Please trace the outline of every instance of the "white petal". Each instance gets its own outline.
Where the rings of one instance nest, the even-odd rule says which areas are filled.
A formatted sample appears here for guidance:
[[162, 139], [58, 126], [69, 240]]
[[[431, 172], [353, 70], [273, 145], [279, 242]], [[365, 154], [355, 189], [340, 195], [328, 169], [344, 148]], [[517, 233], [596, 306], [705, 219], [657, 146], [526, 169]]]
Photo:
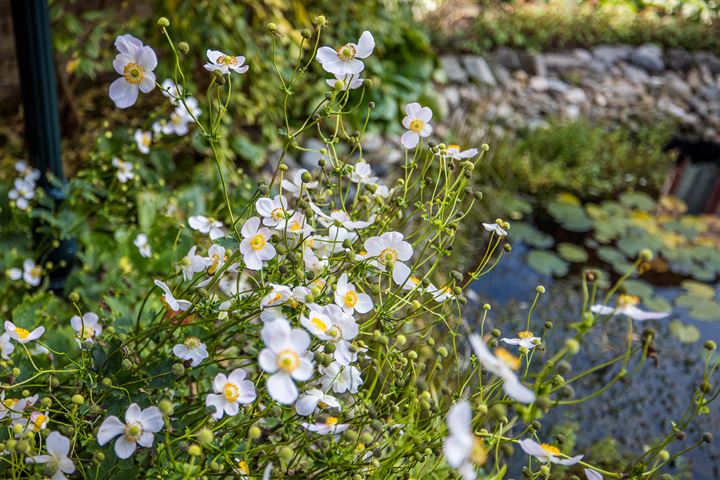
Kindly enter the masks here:
[[289, 375], [282, 373], [275, 373], [267, 379], [267, 389], [271, 397], [278, 402], [282, 404], [292, 404], [297, 397], [298, 393], [297, 389], [292, 379]]
[[405, 148], [410, 149], [414, 148], [417, 146], [420, 137], [418, 133], [414, 131], [406, 131], [401, 137], [401, 143]]
[[125, 429], [125, 425], [115, 416], [110, 416], [104, 420], [98, 432], [98, 444], [103, 445], [109, 441], [113, 438], [124, 433]]
[[588, 480], [603, 480], [603, 476], [598, 472], [594, 470], [585, 467], [584, 472], [587, 479]]
[[130, 107], [136, 102], [138, 94], [138, 87], [131, 84], [121, 77], [112, 82], [109, 88], [109, 95], [117, 107], [122, 109]]
[[162, 414], [158, 407], [151, 406], [142, 411], [140, 416], [140, 420], [144, 430], [149, 431], [154, 433], [158, 432], [163, 429], [164, 424]]
[[375, 46], [375, 42], [372, 34], [368, 31], [364, 31], [361, 35], [357, 45], [356, 52], [356, 58], [366, 58], [371, 55], [373, 50]]
[[136, 448], [136, 443], [129, 441], [123, 434], [116, 442], [114, 448], [116, 455], [121, 459], [126, 459], [130, 457], [134, 452]]

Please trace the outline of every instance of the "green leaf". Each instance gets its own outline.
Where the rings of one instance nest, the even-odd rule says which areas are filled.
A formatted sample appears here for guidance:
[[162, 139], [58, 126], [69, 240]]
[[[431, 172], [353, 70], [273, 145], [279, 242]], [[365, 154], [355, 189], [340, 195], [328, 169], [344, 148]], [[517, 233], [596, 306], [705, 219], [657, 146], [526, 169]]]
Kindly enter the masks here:
[[691, 280], [685, 280], [681, 282], [682, 288], [686, 290], [690, 294], [694, 296], [699, 297], [706, 299], [713, 299], [715, 295], [715, 288], [709, 285], [699, 282]]
[[585, 232], [592, 229], [592, 221], [585, 212], [584, 208], [580, 205], [558, 201], [551, 201], [547, 206], [548, 213], [566, 230], [577, 232]]
[[530, 267], [539, 273], [547, 275], [552, 275], [560, 277], [564, 276], [568, 273], [569, 269], [568, 263], [561, 259], [559, 256], [552, 252], [546, 251], [534, 250], [529, 253], [527, 260]]
[[564, 260], [575, 263], [582, 263], [587, 262], [589, 256], [586, 250], [583, 248], [574, 244], [568, 243], [561, 243], [557, 245], [557, 250], [559, 254]]
[[624, 192], [619, 197], [620, 203], [626, 207], [631, 208], [648, 211], [653, 209], [656, 203], [654, 199], [645, 193], [641, 192]]
[[530, 224], [523, 222], [512, 223], [509, 235], [513, 241], [517, 241], [536, 248], [543, 249], [551, 247], [554, 243], [553, 237], [543, 232], [542, 232]]
[[688, 344], [697, 342], [701, 336], [699, 329], [692, 325], [685, 324], [679, 320], [673, 320], [669, 325], [670, 333], [684, 343]]

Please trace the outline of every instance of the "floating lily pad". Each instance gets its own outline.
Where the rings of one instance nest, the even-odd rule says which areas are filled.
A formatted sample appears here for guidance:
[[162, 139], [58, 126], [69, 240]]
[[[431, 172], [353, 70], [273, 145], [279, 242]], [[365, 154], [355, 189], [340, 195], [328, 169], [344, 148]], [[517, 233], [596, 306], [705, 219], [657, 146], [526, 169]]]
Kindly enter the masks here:
[[655, 200], [644, 192], [624, 192], [618, 197], [621, 204], [629, 208], [635, 208], [641, 210], [650, 210], [654, 208], [656, 203]]
[[695, 266], [689, 271], [693, 278], [699, 281], [711, 282], [715, 280], [716, 276], [716, 272], [713, 270], [708, 270], [699, 266]]
[[627, 259], [623, 254], [616, 249], [612, 247], [601, 247], [596, 253], [600, 259], [610, 264], [623, 262]]
[[681, 282], [681, 286], [691, 295], [707, 299], [712, 299], [715, 295], [715, 288], [709, 285], [699, 282], [691, 280], [686, 280]]
[[592, 229], [592, 222], [581, 205], [556, 200], [551, 202], [547, 205], [547, 209], [550, 214], [564, 229], [576, 232], [585, 232]]
[[550, 275], [561, 277], [567, 274], [569, 270], [569, 264], [553, 252], [538, 250], [533, 250], [528, 254], [527, 261], [531, 268], [541, 274]]
[[652, 286], [648, 283], [644, 281], [635, 279], [628, 279], [623, 283], [626, 293], [640, 297], [644, 304], [652, 298], [654, 294], [654, 290]]
[[689, 314], [694, 318], [699, 320], [716, 321], [720, 321], [720, 303], [714, 300], [687, 294], [679, 296], [676, 300], [676, 305], [686, 307], [689, 309]]
[[640, 237], [626, 237], [621, 239], [617, 242], [617, 246], [619, 250], [623, 252], [627, 257], [632, 258], [636, 258], [641, 250], [647, 248], [647, 243], [644, 238]]
[[663, 297], [658, 295], [648, 299], [644, 299], [643, 303], [645, 307], [652, 311], [661, 312], [669, 312], [673, 310], [673, 306], [668, 300]]
[[510, 236], [513, 241], [517, 241], [536, 248], [543, 249], [552, 247], [554, 243], [553, 237], [539, 230], [530, 224], [522, 222], [517, 223], [513, 223], [510, 232]]
[[574, 244], [568, 243], [561, 243], [557, 245], [557, 249], [558, 253], [564, 260], [575, 263], [583, 263], [587, 261], [589, 256], [585, 249], [581, 247]]
[[686, 324], [678, 320], [673, 320], [669, 325], [670, 333], [683, 343], [689, 344], [699, 341], [701, 336], [700, 332], [695, 326]]

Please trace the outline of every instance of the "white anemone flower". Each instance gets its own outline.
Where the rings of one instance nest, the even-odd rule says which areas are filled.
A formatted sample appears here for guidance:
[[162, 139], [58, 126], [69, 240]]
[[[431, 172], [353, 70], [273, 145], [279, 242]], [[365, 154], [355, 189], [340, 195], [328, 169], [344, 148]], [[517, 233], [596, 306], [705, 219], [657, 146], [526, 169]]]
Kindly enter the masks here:
[[235, 369], [227, 376], [221, 372], [213, 379], [213, 389], [215, 393], [208, 394], [206, 400], [206, 406], [215, 408], [215, 412], [212, 416], [217, 420], [221, 419], [224, 415], [233, 416], [239, 412], [239, 405], [244, 405], [253, 402], [256, 398], [256, 393], [254, 384], [250, 381], [246, 379], [246, 372], [242, 369]]
[[426, 138], [433, 132], [432, 126], [428, 123], [432, 120], [432, 110], [428, 107], [422, 107], [417, 101], [406, 105], [405, 109], [406, 115], [402, 121], [403, 126], [408, 130], [401, 136], [401, 142], [404, 147], [408, 149], [415, 148], [418, 144], [421, 137]]
[[190, 301], [175, 298], [167, 284], [161, 281], [162, 280], [154, 279], [154, 284], [163, 290], [164, 293], [161, 299], [162, 303], [166, 306], [167, 309], [173, 312], [186, 311], [193, 305]]
[[350, 180], [355, 183], [362, 184], [375, 184], [379, 178], [377, 176], [373, 176], [372, 168], [368, 163], [363, 160], [356, 163], [350, 176]]
[[359, 74], [364, 68], [364, 63], [360, 60], [369, 57], [372, 53], [375, 46], [375, 42], [372, 34], [368, 31], [363, 31], [357, 44], [353, 43], [349, 43], [336, 49], [326, 46], [320, 48], [317, 52], [316, 58], [325, 71], [334, 75], [343, 76], [348, 75]]
[[309, 431], [315, 433], [322, 435], [331, 434], [338, 434], [343, 432], [349, 428], [349, 424], [342, 424], [338, 423], [338, 418], [331, 416], [326, 418], [325, 422], [309, 423], [305, 422], [301, 422], [302, 426]]
[[512, 398], [521, 403], [529, 404], [535, 401], [535, 393], [522, 384], [514, 372], [520, 367], [520, 360], [501, 347], [496, 349], [496, 356], [492, 354], [480, 336], [476, 334], [470, 334], [469, 340], [474, 351], [481, 365], [491, 373], [502, 379], [505, 393]]
[[302, 189], [306, 190], [311, 189], [315, 189], [318, 185], [318, 181], [313, 181], [305, 183], [302, 179], [303, 174], [309, 170], [303, 169], [299, 169], [294, 174], [291, 181], [284, 178], [281, 185], [283, 190], [290, 192], [294, 197], [299, 197]]
[[337, 361], [334, 361], [326, 367], [321, 366], [320, 370], [323, 375], [321, 382], [322, 386], [325, 391], [331, 390], [337, 394], [348, 392], [356, 394], [363, 383], [359, 369], [351, 365], [343, 365]]
[[341, 410], [340, 402], [334, 397], [323, 392], [323, 391], [316, 388], [311, 388], [301, 395], [300, 396], [295, 404], [295, 409], [298, 415], [305, 416], [309, 416], [319, 409], [334, 408]]
[[565, 459], [561, 458], [562, 454], [559, 448], [553, 445], [547, 444], [540, 444], [531, 439], [524, 439], [517, 442], [526, 454], [528, 454], [534, 457], [542, 463], [553, 463], [568, 466], [577, 464], [583, 457], [583, 455], [581, 455]]
[[30, 331], [26, 329], [16, 326], [13, 322], [5, 321], [4, 326], [6, 332], [11, 338], [19, 343], [24, 344], [39, 339], [46, 329], [42, 326], [38, 327]]
[[242, 74], [248, 71], [249, 67], [248, 65], [244, 65], [245, 61], [245, 56], [235, 56], [226, 54], [220, 51], [208, 49], [206, 53], [209, 62], [204, 65], [204, 68], [209, 71], [220, 71], [223, 75], [227, 75], [232, 72]]
[[11, 354], [13, 353], [15, 348], [13, 343], [11, 341], [11, 336], [6, 332], [0, 335], [0, 358], [7, 360], [9, 359]]
[[176, 106], [181, 103], [179, 100], [182, 95], [182, 87], [178, 85], [171, 79], [167, 78], [162, 82], [161, 87], [161, 92], [163, 96], [169, 98], [171, 104]]
[[79, 340], [86, 341], [94, 341], [102, 332], [102, 325], [100, 324], [98, 315], [93, 312], [87, 312], [80, 317], [76, 315], [71, 318], [70, 322], [73, 329], [76, 333]]
[[205, 260], [208, 275], [213, 275], [224, 266], [226, 258], [226, 252], [225, 248], [217, 244], [212, 244], [208, 250], [208, 256]]
[[176, 344], [172, 349], [175, 356], [183, 360], [190, 360], [192, 368], [198, 365], [205, 359], [209, 356], [206, 346], [197, 337], [191, 336], [186, 338], [182, 344]]
[[276, 228], [278, 230], [284, 233], [289, 233], [296, 236], [308, 236], [313, 233], [313, 229], [307, 220], [304, 214], [296, 211], [290, 217], [283, 220]]
[[191, 280], [196, 273], [204, 272], [208, 265], [208, 261], [205, 257], [196, 254], [197, 246], [193, 246], [183, 258], [180, 263], [184, 279], [187, 281]]
[[148, 448], [152, 447], [154, 439], [154, 434], [160, 432], [164, 425], [162, 413], [155, 405], [142, 410], [138, 404], [134, 403], [129, 406], [125, 414], [125, 423], [121, 422], [117, 416], [111, 416], [105, 419], [101, 425], [98, 434], [98, 443], [102, 446], [114, 438], [119, 436], [114, 446], [117, 457], [121, 459], [126, 459], [133, 455], [138, 445]]
[[359, 74], [348, 74], [346, 75], [335, 75], [335, 79], [327, 79], [326, 82], [330, 87], [335, 88], [338, 82], [342, 82], [343, 86], [342, 91], [353, 90], [359, 88], [363, 85], [364, 81]]
[[183, 103], [181, 103], [176, 107], [175, 112], [187, 122], [192, 122], [193, 124], [196, 120], [202, 113], [198, 100], [194, 97], [187, 97]]
[[476, 476], [476, 466], [480, 466], [486, 463], [488, 456], [488, 451], [483, 441], [474, 434], [472, 427], [472, 413], [470, 404], [466, 399], [457, 403], [450, 409], [446, 421], [449, 433], [445, 439], [443, 445], [445, 457], [449, 465], [458, 470], [464, 480], [474, 480]]
[[272, 234], [268, 227], [260, 227], [260, 219], [257, 217], [252, 217], [246, 221], [241, 230], [241, 234], [243, 239], [240, 245], [240, 250], [243, 256], [243, 260], [247, 268], [251, 270], [262, 270], [264, 262], [271, 260], [276, 256], [276, 251], [272, 244], [268, 243]]
[[291, 216], [293, 212], [288, 209], [288, 203], [284, 196], [280, 195], [277, 195], [272, 199], [266, 197], [256, 200], [256, 209], [262, 220], [263, 224], [268, 227], [276, 227], [287, 217]]
[[46, 440], [45, 445], [47, 455], [38, 455], [26, 458], [25, 462], [29, 464], [49, 464], [50, 470], [56, 472], [52, 475], [51, 480], [67, 480], [66, 474], [71, 474], [75, 472], [75, 467], [72, 461], [69, 457], [71, 446], [70, 440], [66, 437], [55, 431], [49, 434]]
[[154, 51], [132, 35], [127, 34], [118, 36], [115, 41], [115, 46], [119, 52], [113, 62], [114, 69], [121, 77], [112, 82], [109, 88], [109, 95], [117, 107], [122, 109], [127, 108], [136, 103], [138, 92], [149, 93], [155, 86], [155, 76], [153, 72], [157, 65], [157, 59]]
[[25, 282], [29, 285], [34, 287], [40, 285], [42, 278], [42, 268], [38, 265], [31, 259], [26, 259], [23, 263], [23, 273], [22, 277]]
[[510, 345], [515, 345], [523, 347], [531, 350], [540, 344], [541, 338], [533, 335], [533, 332], [527, 330], [525, 331], [518, 332], [518, 338], [501, 338], [500, 341]]
[[671, 312], [650, 312], [642, 310], [637, 306], [640, 302], [639, 297], [631, 295], [621, 294], [618, 298], [617, 306], [615, 308], [598, 304], [591, 307], [591, 312], [601, 315], [609, 315], [620, 314], [639, 321], [661, 319], [669, 316]]
[[134, 170], [133, 164], [130, 162], [124, 161], [117, 157], [112, 158], [112, 165], [117, 169], [116, 176], [119, 182], [123, 184], [134, 177], [133, 168]]
[[147, 235], [143, 233], [139, 233], [136, 237], [133, 242], [136, 247], [137, 247], [139, 252], [141, 256], [145, 258], [149, 258], [152, 256], [152, 252], [150, 244], [149, 244]]
[[171, 113], [169, 122], [165, 122], [162, 127], [162, 133], [166, 135], [173, 134], [179, 136], [185, 136], [189, 131], [189, 123], [190, 121], [181, 110], [177, 109]]
[[507, 236], [507, 231], [502, 227], [501, 227], [499, 223], [483, 223], [483, 227], [484, 227], [486, 231], [493, 233], [499, 236], [499, 237], [503, 237]]
[[9, 199], [14, 200], [16, 207], [22, 210], [27, 210], [30, 205], [30, 201], [34, 198], [36, 185], [34, 181], [29, 181], [28, 179], [16, 178], [14, 181], [14, 187], [8, 193]]
[[433, 298], [436, 302], [441, 303], [447, 300], [455, 298], [455, 295], [451, 287], [447, 285], [440, 287], [436, 287], [431, 283], [426, 290]]
[[188, 220], [189, 225], [192, 229], [200, 232], [204, 234], [209, 234], [210, 239], [214, 241], [217, 239], [225, 236], [224, 227], [223, 223], [214, 219], [199, 215], [189, 217]]
[[270, 283], [271, 291], [262, 298], [260, 305], [261, 309], [269, 307], [275, 307], [286, 303], [292, 296], [292, 291], [291, 287], [284, 285]]
[[588, 480], [603, 480], [603, 475], [598, 472], [594, 470], [585, 467], [584, 472], [587, 479]]
[[373, 303], [371, 297], [367, 294], [358, 292], [353, 284], [348, 282], [348, 277], [346, 273], [343, 273], [337, 283], [334, 296], [335, 303], [343, 309], [347, 313], [352, 315], [356, 311], [361, 314], [369, 312], [373, 307]]
[[352, 316], [336, 305], [329, 305], [321, 306], [314, 304], [310, 304], [308, 315], [301, 315], [300, 322], [306, 329], [320, 340], [337, 342], [343, 340], [351, 340], [357, 336], [359, 330], [357, 324]]
[[458, 160], [466, 159], [476, 157], [479, 152], [477, 148], [471, 148], [464, 151], [461, 146], [456, 144], [450, 144], [446, 146], [441, 145], [437, 153], [437, 155]]
[[134, 134], [134, 139], [137, 147], [141, 154], [145, 154], [149, 153], [152, 142], [152, 132], [148, 131], [144, 131], [140, 129], [137, 129]]
[[353, 230], [366, 228], [374, 223], [374, 218], [367, 221], [357, 220], [353, 220], [351, 216], [346, 212], [342, 210], [334, 210], [328, 215], [325, 214], [315, 206], [311, 205], [316, 213], [319, 213], [319, 221], [324, 225], [329, 226], [335, 224], [349, 230]]
[[403, 284], [410, 274], [410, 270], [404, 262], [410, 259], [413, 253], [412, 246], [407, 242], [403, 240], [403, 235], [398, 232], [386, 232], [381, 235], [369, 238], [364, 243], [364, 247], [366, 254], [366, 258], [375, 258], [375, 265], [379, 270], [384, 271], [389, 267], [392, 271], [393, 279], [398, 286]]
[[313, 364], [307, 351], [310, 344], [310, 337], [305, 330], [297, 328], [291, 329], [289, 322], [280, 319], [264, 324], [261, 335], [266, 347], [259, 353], [259, 366], [270, 375], [267, 381], [268, 392], [273, 399], [282, 404], [292, 404], [299, 394], [294, 381], [307, 381], [312, 377], [313, 369]]

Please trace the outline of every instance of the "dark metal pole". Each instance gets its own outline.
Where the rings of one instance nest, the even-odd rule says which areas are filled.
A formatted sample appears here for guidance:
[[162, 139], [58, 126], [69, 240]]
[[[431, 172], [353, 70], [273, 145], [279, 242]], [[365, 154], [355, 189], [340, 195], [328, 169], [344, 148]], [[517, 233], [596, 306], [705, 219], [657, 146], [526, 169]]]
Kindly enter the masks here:
[[[25, 126], [25, 136], [29, 162], [42, 173], [40, 184], [48, 196], [55, 200], [55, 209], [59, 208], [65, 196], [63, 190], [52, 185], [48, 180], [48, 174], [54, 175], [59, 181], [64, 181], [60, 139], [60, 129], [53, 55], [52, 36], [50, 26], [48, 0], [11, 0], [15, 38], [16, 54], [19, 68]], [[66, 239], [45, 258], [53, 263], [54, 267], [50, 272], [50, 289], [57, 291], [62, 289], [65, 278], [73, 266], [76, 247], [74, 239]]]

